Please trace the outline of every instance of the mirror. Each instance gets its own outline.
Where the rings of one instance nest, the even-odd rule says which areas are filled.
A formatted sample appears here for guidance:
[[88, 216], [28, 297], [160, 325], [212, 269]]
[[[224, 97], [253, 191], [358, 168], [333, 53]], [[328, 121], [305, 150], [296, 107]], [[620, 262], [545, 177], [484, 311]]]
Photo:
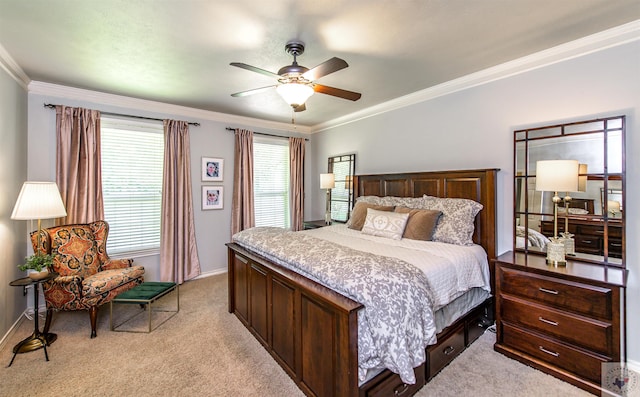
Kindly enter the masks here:
[[354, 205], [353, 184], [353, 177], [355, 174], [355, 154], [349, 154], [337, 156], [329, 157], [328, 162], [328, 172], [334, 174], [335, 182], [335, 187], [331, 189], [330, 196], [331, 220], [339, 222], [347, 222], [350, 212]]
[[569, 256], [580, 260], [624, 267], [625, 263], [624, 237], [625, 211], [625, 195], [624, 191], [625, 177], [625, 116], [614, 117], [518, 130], [514, 132], [514, 250], [544, 254], [549, 238], [554, 236], [554, 207], [552, 199], [554, 192], [536, 191], [536, 162], [540, 160], [577, 160], [580, 165], [577, 192], [558, 192], [563, 199], [559, 204], [557, 227], [558, 236], [567, 230], [574, 236], [575, 254]]

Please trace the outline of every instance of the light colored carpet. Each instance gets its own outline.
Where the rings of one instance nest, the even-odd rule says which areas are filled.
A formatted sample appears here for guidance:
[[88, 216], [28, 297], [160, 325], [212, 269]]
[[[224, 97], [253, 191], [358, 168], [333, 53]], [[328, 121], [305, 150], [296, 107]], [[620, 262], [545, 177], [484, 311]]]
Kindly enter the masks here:
[[[89, 339], [90, 327], [87, 312], [55, 313], [51, 331], [58, 334], [58, 339], [48, 348], [50, 361], [45, 362], [43, 350], [18, 355], [11, 367], [7, 367], [12, 355], [12, 347], [33, 331], [33, 322], [24, 321], [0, 351], [0, 396], [181, 396], [186, 395], [209, 396], [303, 396], [293, 382], [236, 318], [227, 312], [227, 274], [187, 282], [180, 287], [180, 312], [149, 334], [113, 332], [109, 330], [108, 304], [99, 311], [98, 338]], [[590, 396], [585, 392], [492, 351], [495, 334], [486, 333], [450, 365], [419, 392], [417, 396], [466, 396], [471, 394], [489, 396]], [[118, 305], [115, 309], [117, 315], [122, 316], [135, 307]], [[168, 308], [174, 303], [173, 297], [167, 296], [160, 301]]]

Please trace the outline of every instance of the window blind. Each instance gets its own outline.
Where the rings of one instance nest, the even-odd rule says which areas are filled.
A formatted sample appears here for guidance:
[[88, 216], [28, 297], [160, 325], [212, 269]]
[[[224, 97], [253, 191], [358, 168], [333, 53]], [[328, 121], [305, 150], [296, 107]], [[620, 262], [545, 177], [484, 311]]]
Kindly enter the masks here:
[[290, 228], [289, 183], [290, 179], [289, 162], [289, 146], [287, 140], [258, 137], [254, 137], [254, 206], [256, 226], [269, 226]]
[[109, 224], [110, 228], [107, 244], [109, 254], [146, 254], [158, 252], [160, 243], [160, 221], [164, 144], [163, 123], [155, 121], [138, 121], [101, 117], [101, 128], [102, 178], [105, 219]]

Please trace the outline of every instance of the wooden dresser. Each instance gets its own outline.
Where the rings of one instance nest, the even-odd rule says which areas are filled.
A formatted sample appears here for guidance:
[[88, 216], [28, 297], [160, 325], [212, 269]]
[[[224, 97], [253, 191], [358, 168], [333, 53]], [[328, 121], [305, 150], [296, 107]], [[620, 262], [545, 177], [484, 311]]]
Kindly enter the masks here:
[[508, 356], [595, 394], [601, 394], [601, 364], [605, 362], [619, 362], [625, 341], [621, 337], [621, 324], [624, 292], [627, 270], [571, 260], [563, 267], [548, 266], [544, 256], [521, 253], [507, 252], [492, 261], [495, 267], [497, 341], [493, 349]]
[[[575, 246], [575, 251], [577, 252], [603, 256], [605, 247], [604, 240], [604, 226], [602, 221], [586, 219], [569, 218], [568, 224], [569, 232], [574, 234]], [[622, 258], [622, 221], [609, 219], [608, 224], [608, 256], [615, 258]], [[548, 237], [553, 237], [553, 221], [540, 221], [541, 233]], [[558, 234], [564, 231], [565, 225], [564, 218], [558, 218]]]

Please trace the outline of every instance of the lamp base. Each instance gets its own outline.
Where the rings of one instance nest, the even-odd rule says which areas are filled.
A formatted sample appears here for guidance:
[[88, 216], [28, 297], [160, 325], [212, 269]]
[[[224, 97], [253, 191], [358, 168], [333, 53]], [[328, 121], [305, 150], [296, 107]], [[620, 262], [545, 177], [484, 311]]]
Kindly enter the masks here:
[[547, 260], [546, 260], [548, 265], [551, 265], [555, 267], [566, 267], [567, 263], [567, 261], [565, 260], [555, 260], [547, 258]]
[[556, 267], [566, 266], [567, 263], [565, 257], [565, 245], [560, 239], [556, 238], [552, 238], [550, 242], [547, 245], [547, 255], [546, 260], [548, 265], [552, 265]]

